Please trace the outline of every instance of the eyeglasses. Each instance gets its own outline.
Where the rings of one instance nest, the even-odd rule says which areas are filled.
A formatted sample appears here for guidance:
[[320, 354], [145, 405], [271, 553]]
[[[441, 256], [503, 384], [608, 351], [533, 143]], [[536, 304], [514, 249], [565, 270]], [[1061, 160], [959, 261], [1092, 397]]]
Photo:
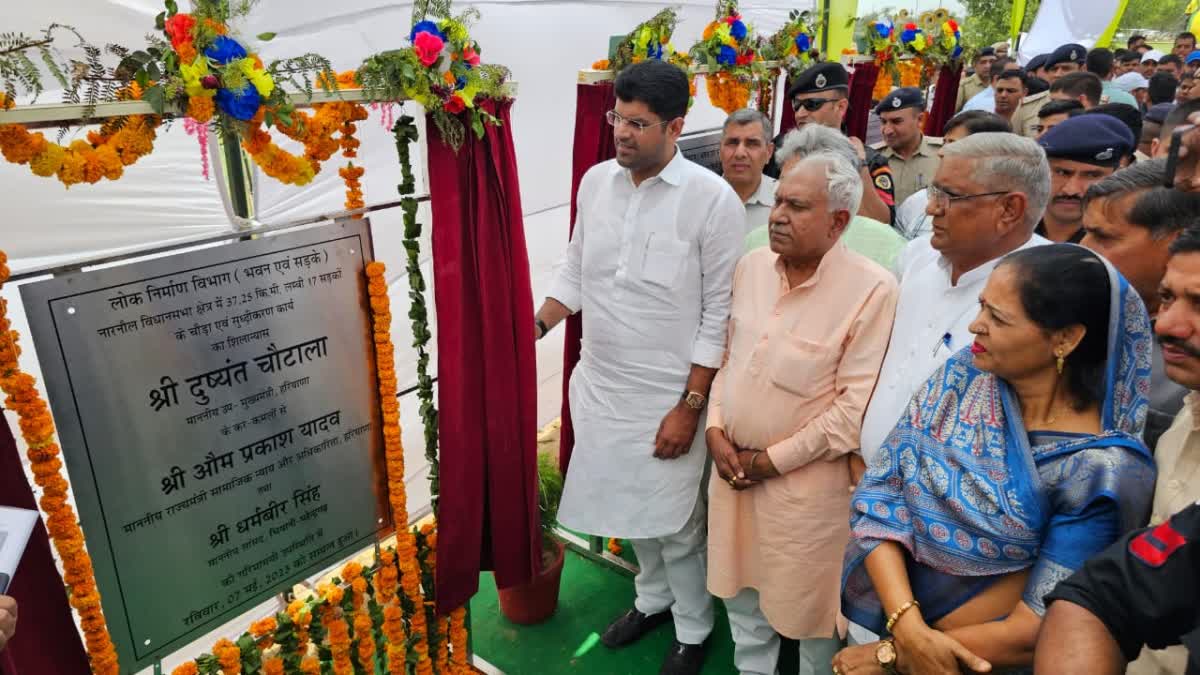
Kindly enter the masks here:
[[947, 209], [953, 202], [981, 197], [1009, 194], [1012, 191], [996, 191], [964, 195], [954, 195], [932, 184], [925, 189], [930, 202], [940, 209]]
[[794, 111], [798, 111], [802, 107], [809, 112], [814, 112], [826, 104], [840, 100], [836, 98], [810, 98], [806, 99], [801, 99], [793, 100], [792, 105]]
[[634, 120], [625, 119], [613, 110], [611, 110], [606, 113], [607, 122], [612, 126], [619, 129], [623, 125], [627, 125], [633, 129], [635, 133], [640, 135], [647, 129], [663, 125], [669, 124], [670, 120], [653, 123], [646, 123]]

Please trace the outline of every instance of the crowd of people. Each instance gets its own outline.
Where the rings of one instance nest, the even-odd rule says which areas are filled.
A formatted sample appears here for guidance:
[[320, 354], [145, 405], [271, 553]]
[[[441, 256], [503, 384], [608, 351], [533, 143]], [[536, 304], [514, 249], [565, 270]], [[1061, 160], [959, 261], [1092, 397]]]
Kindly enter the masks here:
[[1119, 53], [1066, 45], [1022, 70], [993, 47], [982, 50], [958, 94], [960, 108], [938, 139], [924, 135], [927, 100], [921, 89], [897, 88], [876, 104], [883, 142], [869, 146], [840, 132], [849, 107], [847, 70], [839, 63], [817, 63], [791, 82], [786, 94], [798, 127], [778, 137], [769, 118], [750, 108], [728, 116], [721, 136], [721, 176], [685, 159], [677, 147], [690, 95], [681, 70], [653, 60], [620, 72], [610, 122], [617, 156], [590, 169], [580, 183], [574, 234], [534, 325], [539, 340], [570, 315], [582, 311], [583, 347], [568, 388], [576, 441], [558, 519], [568, 529], [630, 540], [639, 565], [634, 605], [604, 630], [602, 644], [617, 650], [670, 622], [676, 636], [659, 672], [669, 675], [701, 671], [718, 597], [727, 610], [737, 671], [745, 675], [1018, 672], [1200, 674], [1200, 477], [1200, 437], [1195, 416], [1200, 397], [1200, 140], [1171, 144], [1173, 132], [1199, 120], [1200, 105], [1175, 84], [1177, 103], [1147, 100], [1147, 87], [1125, 88], [1177, 68], [1176, 79], [1200, 62], [1193, 37], [1184, 34], [1171, 60], [1135, 41]]

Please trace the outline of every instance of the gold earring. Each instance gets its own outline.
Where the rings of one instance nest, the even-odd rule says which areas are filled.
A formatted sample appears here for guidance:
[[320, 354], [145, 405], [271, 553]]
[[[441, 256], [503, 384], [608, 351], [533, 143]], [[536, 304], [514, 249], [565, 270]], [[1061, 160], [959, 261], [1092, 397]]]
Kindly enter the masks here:
[[1060, 353], [1056, 353], [1057, 359], [1056, 366], [1058, 375], [1062, 375], [1063, 373], [1065, 362], [1065, 357]]

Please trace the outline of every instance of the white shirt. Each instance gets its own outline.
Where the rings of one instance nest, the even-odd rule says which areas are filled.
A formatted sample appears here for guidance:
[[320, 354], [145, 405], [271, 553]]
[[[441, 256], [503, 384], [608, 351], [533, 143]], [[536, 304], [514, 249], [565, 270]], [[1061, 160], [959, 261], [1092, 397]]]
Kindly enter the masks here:
[[763, 174], [758, 188], [745, 203], [745, 221], [746, 229], [743, 234], [747, 234], [751, 231], [769, 223], [769, 216], [774, 205], [777, 180]]
[[922, 189], [913, 194], [902, 202], [896, 209], [895, 228], [907, 239], [912, 240], [932, 233], [932, 221], [926, 212], [928, 201], [928, 194], [926, 190]]
[[692, 364], [718, 369], [724, 357], [733, 270], [742, 253], [746, 213], [739, 197], [722, 177], [688, 160], [678, 151], [659, 175], [634, 186], [630, 173], [611, 159], [590, 169], [580, 184], [574, 233], [549, 294], [575, 312], [582, 309], [583, 331], [581, 357], [570, 380], [568, 394], [575, 434], [575, 445], [558, 517], [563, 526], [586, 533], [625, 538], [662, 537], [680, 532], [696, 504], [707, 456], [701, 423], [690, 451], [674, 461], [653, 458], [655, 435], [665, 414], [681, 400]]
[[995, 102], [994, 95], [994, 91], [990, 86], [972, 97], [964, 106], [961, 112], [971, 110], [982, 110], [988, 112], [994, 112]]
[[[989, 275], [999, 263], [999, 257], [960, 276], [957, 285], [951, 285], [951, 264], [931, 245], [929, 235], [910, 241], [896, 263], [896, 271], [900, 281], [900, 295], [889, 345], [876, 387], [866, 411], [861, 435], [861, 453], [869, 465], [921, 385], [954, 353], [972, 343], [974, 338], [967, 328], [977, 315], [979, 295]], [[1051, 243], [1038, 235], [1033, 235], [1020, 249]]]

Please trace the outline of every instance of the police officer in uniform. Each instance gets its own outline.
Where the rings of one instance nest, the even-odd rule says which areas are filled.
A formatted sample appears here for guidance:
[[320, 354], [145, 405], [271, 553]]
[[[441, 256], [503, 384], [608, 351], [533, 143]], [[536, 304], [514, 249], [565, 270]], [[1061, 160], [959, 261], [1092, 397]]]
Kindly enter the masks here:
[[940, 164], [939, 152], [943, 144], [942, 138], [925, 136], [922, 131], [926, 117], [924, 96], [919, 88], [907, 87], [894, 90], [879, 103], [875, 111], [881, 120], [884, 142], [870, 146], [886, 157], [891, 170], [896, 204], [902, 203], [911, 195], [926, 188]]
[[1082, 198], [1090, 186], [1113, 174], [1120, 167], [1122, 160], [1131, 154], [1136, 145], [1132, 132], [1127, 125], [1112, 116], [1100, 114], [1087, 114], [1070, 118], [1053, 127], [1037, 140], [1045, 151], [1051, 171], [1050, 200], [1042, 220], [1035, 230], [1037, 234], [1058, 243], [1078, 243], [1085, 235]]
[[960, 112], [965, 104], [976, 95], [990, 87], [990, 81], [991, 64], [997, 59], [994, 48], [990, 47], [982, 47], [976, 55], [973, 63], [974, 73], [969, 76], [964, 75], [961, 81], [956, 99], [955, 112]]
[[1184, 509], [1159, 526], [1131, 532], [1063, 581], [1045, 599], [1047, 610], [1035, 653], [1035, 673], [1086, 673], [1090, 675], [1116, 675], [1125, 672], [1126, 663], [1136, 658], [1143, 645], [1158, 649], [1183, 644], [1189, 653], [1186, 675], [1200, 675], [1200, 502]]
[[[848, 107], [849, 76], [844, 67], [838, 62], [824, 62], [813, 66], [804, 71], [788, 89], [786, 96], [794, 111], [797, 129], [810, 122], [841, 130]], [[863, 162], [860, 172], [865, 185], [873, 185], [875, 190], [865, 190], [858, 215], [890, 224], [894, 219], [895, 199], [893, 181], [887, 158], [873, 148], [865, 147], [857, 138], [851, 137], [850, 141], [856, 147]], [[770, 176], [778, 178], [778, 168], [773, 160], [763, 172]], [[782, 147], [783, 133], [774, 139], [775, 148]]]
[[[1045, 78], [1050, 85], [1060, 76], [1068, 72], [1081, 70], [1086, 60], [1087, 51], [1082, 45], [1071, 43], [1059, 47], [1049, 55], [1041, 66], [1046, 74]], [[1044, 105], [1051, 100], [1048, 90], [1024, 98], [1013, 120], [1014, 133], [1037, 139], [1039, 122], [1038, 113]]]

